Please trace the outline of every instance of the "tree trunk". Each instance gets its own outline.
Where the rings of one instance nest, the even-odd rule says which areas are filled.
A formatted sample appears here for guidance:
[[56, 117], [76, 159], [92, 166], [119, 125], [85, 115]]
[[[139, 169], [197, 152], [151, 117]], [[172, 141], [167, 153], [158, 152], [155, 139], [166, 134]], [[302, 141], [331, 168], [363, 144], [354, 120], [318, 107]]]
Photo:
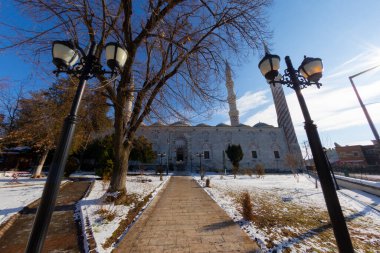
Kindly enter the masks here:
[[132, 144], [131, 143], [127, 144], [123, 144], [123, 136], [117, 136], [116, 131], [115, 133], [114, 140], [115, 144], [114, 145], [115, 159], [114, 170], [112, 174], [109, 191], [111, 192], [115, 192], [117, 191], [121, 193], [126, 193], [126, 179], [128, 168], [128, 163], [130, 152], [132, 148]]
[[43, 168], [45, 162], [49, 152], [49, 149], [45, 149], [45, 150], [42, 154], [41, 159], [40, 157], [39, 163], [33, 176], [33, 178], [37, 178], [41, 176], [41, 172]]
[[[125, 103], [121, 102], [119, 106], [115, 106], [115, 115], [114, 128], [115, 130], [113, 142], [114, 152], [114, 167], [111, 179], [109, 191], [114, 192], [126, 193], [126, 179], [128, 168], [128, 162], [130, 153], [132, 149], [132, 140], [125, 141], [125, 137], [124, 134], [126, 130], [125, 113]], [[129, 138], [133, 139], [133, 136]], [[122, 99], [119, 101], [123, 101]]]

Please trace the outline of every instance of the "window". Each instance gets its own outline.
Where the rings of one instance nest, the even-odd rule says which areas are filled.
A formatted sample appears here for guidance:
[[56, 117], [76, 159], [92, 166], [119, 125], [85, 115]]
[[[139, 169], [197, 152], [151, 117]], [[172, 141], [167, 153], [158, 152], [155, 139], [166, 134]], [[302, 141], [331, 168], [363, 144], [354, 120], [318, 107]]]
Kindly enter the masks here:
[[203, 152], [204, 154], [204, 159], [210, 159], [210, 155], [209, 151], [205, 151]]
[[279, 151], [274, 151], [274, 156], [276, 159], [280, 158], [280, 156]]
[[251, 151], [252, 158], [255, 159], [257, 158], [257, 151]]
[[353, 156], [355, 156], [355, 157], [359, 156], [358, 152], [353, 152]]

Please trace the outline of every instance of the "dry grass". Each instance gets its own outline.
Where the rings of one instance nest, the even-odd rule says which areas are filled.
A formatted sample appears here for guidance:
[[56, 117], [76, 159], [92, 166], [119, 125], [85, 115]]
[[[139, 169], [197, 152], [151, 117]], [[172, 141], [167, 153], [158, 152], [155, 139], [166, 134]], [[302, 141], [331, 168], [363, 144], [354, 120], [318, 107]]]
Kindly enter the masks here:
[[116, 211], [115, 211], [113, 206], [109, 206], [101, 205], [98, 210], [95, 211], [95, 214], [98, 214], [101, 218], [101, 219], [105, 220], [109, 222], [113, 220], [116, 216]]
[[210, 179], [208, 177], [206, 180], [206, 187], [210, 187]]
[[[296, 247], [299, 241], [301, 243], [306, 240], [311, 242], [315, 245], [318, 245], [318, 250], [313, 247], [308, 248], [306, 252], [338, 252], [336, 245], [335, 239], [327, 211], [317, 210], [314, 208], [307, 207], [291, 202], [285, 202], [277, 195], [261, 194], [255, 193], [253, 198], [246, 199], [249, 195], [248, 193], [238, 194], [234, 194], [230, 192], [229, 195], [234, 197], [236, 202], [241, 207], [239, 210], [244, 218], [252, 221], [256, 227], [267, 235], [267, 239], [265, 242], [267, 249], [274, 249], [278, 245], [286, 242]], [[377, 236], [370, 232], [360, 222], [360, 217], [347, 222], [354, 247], [359, 252], [377, 252], [374, 250], [380, 248], [379, 244], [374, 245], [373, 240]], [[245, 207], [249, 206], [253, 208], [251, 219], [246, 218], [250, 211]], [[248, 204], [249, 200], [254, 203]], [[283, 249], [286, 253], [288, 249]]]
[[253, 204], [252, 204], [250, 195], [248, 191], [245, 191], [240, 195], [238, 200], [239, 204], [241, 207], [241, 213], [244, 219], [248, 221], [252, 221], [254, 220], [253, 211]]

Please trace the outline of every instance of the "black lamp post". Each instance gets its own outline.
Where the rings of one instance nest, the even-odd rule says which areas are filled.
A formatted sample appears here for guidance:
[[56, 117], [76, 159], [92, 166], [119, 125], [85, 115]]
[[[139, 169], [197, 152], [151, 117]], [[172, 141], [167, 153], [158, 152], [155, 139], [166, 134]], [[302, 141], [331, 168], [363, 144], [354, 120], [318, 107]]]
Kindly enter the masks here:
[[164, 153], [158, 153], [157, 156], [160, 157], [160, 166], [162, 166], [162, 158], [166, 156], [166, 155], [165, 151]]
[[349, 253], [354, 252], [350, 237], [337, 194], [335, 190], [327, 160], [322, 148], [322, 146], [317, 129], [311, 118], [304, 98], [300, 90], [314, 84], [319, 88], [322, 84], [318, 82], [322, 75], [323, 67], [321, 59], [315, 58], [305, 57], [298, 70], [295, 70], [289, 56], [284, 57], [287, 67], [284, 76], [279, 75], [280, 61], [280, 57], [276, 55], [272, 55], [267, 52], [258, 65], [260, 70], [270, 84], [276, 85], [276, 83], [283, 84], [293, 89], [296, 93], [305, 121], [305, 128], [310, 145], [325, 200], [339, 251], [343, 253]]
[[204, 155], [203, 151], [202, 153], [196, 153], [195, 156], [199, 157], [200, 168], [200, 172], [201, 180], [203, 180], [204, 175], [202, 167], [202, 158]]
[[192, 175], [193, 161], [193, 155], [190, 156], [191, 164], [191, 173]]
[[[41, 252], [55, 205], [56, 200], [72, 140], [77, 120], [77, 113], [79, 109], [80, 102], [85, 89], [86, 81], [98, 74], [110, 73], [113, 75], [115, 71], [121, 70], [124, 65], [127, 58], [127, 52], [115, 43], [110, 43], [105, 46], [106, 50], [107, 65], [111, 68], [111, 72], [104, 71], [99, 61], [95, 56], [96, 44], [92, 42], [87, 53], [82, 50], [77, 43], [73, 43], [69, 41], [55, 41], [52, 48], [53, 62], [58, 68], [54, 73], [58, 74], [62, 72], [79, 77], [79, 83], [71, 108], [69, 115], [65, 119], [60, 138], [49, 171], [47, 179], [36, 215], [31, 233], [27, 244], [26, 253], [36, 253]], [[80, 62], [76, 63], [79, 58]]]

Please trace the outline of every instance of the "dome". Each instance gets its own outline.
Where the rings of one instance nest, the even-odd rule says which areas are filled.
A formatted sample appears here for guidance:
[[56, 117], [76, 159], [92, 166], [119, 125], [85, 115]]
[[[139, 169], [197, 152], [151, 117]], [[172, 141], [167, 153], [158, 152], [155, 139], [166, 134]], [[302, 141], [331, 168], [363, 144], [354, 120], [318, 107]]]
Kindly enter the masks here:
[[216, 127], [229, 127], [231, 126], [224, 123], [219, 123], [221, 124], [216, 125]]
[[204, 123], [199, 123], [201, 124], [197, 124], [196, 127], [208, 127], [211, 126]]
[[261, 122], [258, 123], [253, 126], [254, 127], [262, 128], [269, 127], [274, 127], [271, 125], [269, 125], [265, 123]]
[[169, 125], [172, 126], [189, 126], [191, 125], [184, 121], [178, 121]]

